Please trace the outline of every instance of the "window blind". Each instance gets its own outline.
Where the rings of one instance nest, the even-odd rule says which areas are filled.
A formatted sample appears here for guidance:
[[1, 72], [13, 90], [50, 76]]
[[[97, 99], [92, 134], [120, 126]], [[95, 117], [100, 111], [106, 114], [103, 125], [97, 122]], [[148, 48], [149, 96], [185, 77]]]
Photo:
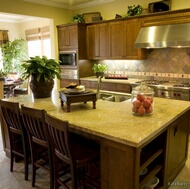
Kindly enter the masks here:
[[50, 38], [50, 33], [49, 26], [45, 26], [41, 28], [30, 29], [25, 31], [26, 36], [26, 40], [29, 41], [42, 40]]

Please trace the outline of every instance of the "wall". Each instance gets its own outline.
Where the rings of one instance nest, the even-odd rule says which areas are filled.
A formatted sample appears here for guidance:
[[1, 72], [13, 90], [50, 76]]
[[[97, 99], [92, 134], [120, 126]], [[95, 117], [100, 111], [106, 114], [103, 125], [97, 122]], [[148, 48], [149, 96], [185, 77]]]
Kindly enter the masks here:
[[19, 26], [19, 24], [15, 23], [8, 23], [0, 22], [0, 30], [7, 30], [9, 31], [8, 33], [10, 42], [11, 41], [15, 39], [13, 38], [21, 38], [21, 34]]
[[180, 49], [176, 49], [169, 48], [165, 49], [161, 49], [147, 50], [148, 55], [147, 60], [140, 60], [142, 61], [136, 60], [105, 60], [100, 62], [108, 65], [108, 73], [113, 73], [120, 74], [124, 73], [128, 75], [129, 76], [141, 77], [148, 76], [155, 76], [171, 78], [179, 78], [183, 79], [184, 78], [189, 80], [190, 78], [190, 48]]
[[[179, 78], [190, 78], [190, 49], [157, 49], [155, 50], [147, 50], [148, 56], [147, 60], [141, 61], [136, 60], [132, 61], [128, 60], [112, 60], [100, 61], [103, 63], [108, 65], [108, 73], [122, 73], [124, 72], [129, 75], [142, 76], [149, 75], [158, 76], [171, 77], [175, 76]], [[104, 20], [114, 19], [116, 14], [122, 15], [127, 14], [128, 6], [141, 4], [144, 8], [148, 8], [149, 3], [158, 1], [160, 0], [146, 0], [142, 1], [136, 0], [116, 0], [109, 3], [95, 6], [78, 10], [73, 13], [79, 13], [81, 14], [89, 12], [100, 12]], [[190, 1], [186, 1], [184, 0], [180, 1], [176, 0], [172, 0], [171, 10], [190, 8]], [[126, 71], [125, 66], [129, 67]]]
[[68, 23], [68, 21], [71, 17], [71, 11], [61, 8], [56, 7], [52, 7], [33, 3], [25, 2], [22, 0], [3, 0], [2, 2], [1, 0], [0, 12], [11, 13], [15, 14], [26, 15], [44, 18], [48, 18], [52, 20], [52, 28], [54, 36], [53, 35], [54, 39], [53, 47], [55, 51], [55, 56], [58, 57], [58, 52], [57, 48], [58, 44], [57, 39], [57, 30], [56, 25], [62, 24], [64, 23]]
[[[138, 5], [139, 4], [144, 8], [148, 8], [148, 4], [152, 2], [156, 2], [161, 0], [142, 0], [144, 1], [136, 0], [113, 0], [112, 2], [98, 5], [85, 8], [76, 10], [74, 10], [73, 14], [79, 13], [80, 14], [94, 12], [100, 12], [104, 20], [114, 19], [116, 14], [123, 15], [127, 14], [128, 6]], [[171, 0], [171, 10], [182, 9], [186, 8], [190, 8], [190, 1], [182, 0], [181, 1], [177, 0]]]
[[[35, 16], [43, 18], [49, 18], [53, 26], [52, 31], [54, 35], [54, 45], [53, 47], [56, 53], [56, 56], [58, 56], [57, 45], [57, 32], [56, 25], [67, 23], [71, 20], [72, 13], [73, 14], [79, 13], [100, 12], [104, 19], [114, 19], [116, 14], [125, 15], [128, 9], [128, 6], [132, 5], [136, 5], [140, 4], [145, 8], [147, 8], [149, 3], [157, 1], [155, 0], [145, 0], [141, 1], [137, 0], [114, 0], [109, 3], [98, 5], [73, 11], [73, 12], [61, 8], [53, 7], [25, 2], [21, 0], [6, 0], [1, 1], [0, 12], [4, 12], [18, 14], [26, 15]], [[109, 62], [110, 70], [122, 70], [132, 72], [141, 72], [141, 73], [149, 71], [154, 72], [171, 73], [190, 74], [189, 55], [189, 49], [181, 49], [183, 50], [175, 49], [162, 49], [149, 52], [148, 60], [142, 61], [115, 61]], [[186, 1], [172, 0], [172, 10], [181, 9], [190, 7], [190, 1]], [[19, 35], [23, 36], [23, 33], [19, 33], [15, 28], [15, 35]], [[128, 66], [128, 70], [125, 70], [125, 64], [129, 65]], [[13, 37], [10, 32], [10, 37]], [[14, 27], [17, 27], [16, 24]], [[6, 25], [9, 26], [9, 24]]]

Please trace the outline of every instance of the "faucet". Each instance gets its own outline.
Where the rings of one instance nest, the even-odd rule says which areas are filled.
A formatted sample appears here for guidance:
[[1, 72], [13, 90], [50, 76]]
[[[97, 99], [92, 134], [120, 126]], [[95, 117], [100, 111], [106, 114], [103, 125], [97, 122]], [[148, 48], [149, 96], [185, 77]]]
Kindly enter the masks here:
[[101, 88], [101, 81], [102, 77], [100, 76], [98, 76], [98, 83], [97, 88], [97, 92], [98, 94]]

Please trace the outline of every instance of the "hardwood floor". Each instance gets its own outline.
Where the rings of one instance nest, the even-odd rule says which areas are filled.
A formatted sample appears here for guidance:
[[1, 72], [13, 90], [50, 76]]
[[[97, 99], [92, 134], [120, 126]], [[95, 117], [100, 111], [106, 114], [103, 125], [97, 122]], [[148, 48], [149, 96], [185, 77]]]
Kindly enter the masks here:
[[[24, 165], [22, 162], [16, 163], [14, 165], [14, 172], [10, 172], [10, 162], [9, 158], [6, 157], [3, 148], [1, 133], [1, 129], [0, 131], [0, 189], [49, 189], [49, 177], [48, 173], [42, 170], [37, 170], [36, 185], [36, 187], [32, 187], [31, 184], [31, 168], [30, 166], [29, 175], [29, 180], [27, 181], [24, 180]], [[189, 147], [188, 159], [185, 166], [172, 184], [169, 188], [170, 189], [190, 189], [190, 144]]]

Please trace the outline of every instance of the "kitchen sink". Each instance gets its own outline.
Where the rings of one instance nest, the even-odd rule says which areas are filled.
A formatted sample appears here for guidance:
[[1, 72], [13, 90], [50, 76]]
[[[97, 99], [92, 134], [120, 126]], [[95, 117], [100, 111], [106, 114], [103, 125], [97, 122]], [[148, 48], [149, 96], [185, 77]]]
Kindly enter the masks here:
[[125, 93], [127, 94], [123, 93], [122, 94], [120, 93], [104, 92], [100, 92], [98, 93], [97, 94], [97, 99], [106, 100], [104, 101], [118, 102], [122, 102], [128, 100], [132, 99], [131, 98], [131, 94]]

